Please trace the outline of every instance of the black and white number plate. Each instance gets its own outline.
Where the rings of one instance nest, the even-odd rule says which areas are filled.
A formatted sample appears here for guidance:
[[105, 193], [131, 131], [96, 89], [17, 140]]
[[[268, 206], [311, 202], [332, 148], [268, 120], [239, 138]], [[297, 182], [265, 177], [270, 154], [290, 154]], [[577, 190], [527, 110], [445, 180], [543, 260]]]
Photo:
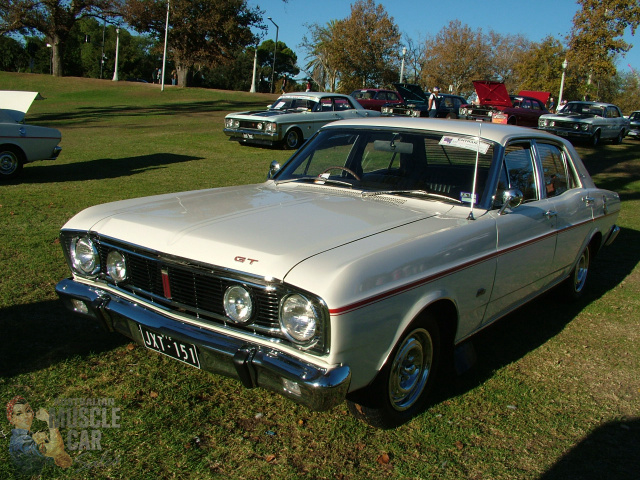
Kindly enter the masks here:
[[146, 347], [154, 351], [158, 352], [192, 366], [200, 369], [200, 363], [195, 345], [177, 340], [165, 335], [154, 332], [139, 324], [139, 327], [143, 341]]

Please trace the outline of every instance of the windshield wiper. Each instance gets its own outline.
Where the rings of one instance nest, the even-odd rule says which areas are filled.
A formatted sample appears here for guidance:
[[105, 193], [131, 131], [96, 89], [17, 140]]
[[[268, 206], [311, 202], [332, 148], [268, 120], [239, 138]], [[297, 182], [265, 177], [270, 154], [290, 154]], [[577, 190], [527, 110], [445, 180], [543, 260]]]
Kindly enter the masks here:
[[362, 191], [362, 197], [369, 197], [381, 195], [416, 195], [425, 196], [430, 198], [434, 198], [447, 201], [450, 201], [461, 204], [465, 203], [461, 201], [452, 197], [447, 196], [433, 193], [422, 190], [388, 190], [384, 191]]
[[276, 185], [301, 181], [311, 181], [315, 184], [320, 185], [328, 183], [347, 186], [353, 189], [353, 184], [348, 182], [329, 178], [322, 178], [315, 176], [307, 176], [305, 177], [293, 178], [277, 181], [276, 180]]

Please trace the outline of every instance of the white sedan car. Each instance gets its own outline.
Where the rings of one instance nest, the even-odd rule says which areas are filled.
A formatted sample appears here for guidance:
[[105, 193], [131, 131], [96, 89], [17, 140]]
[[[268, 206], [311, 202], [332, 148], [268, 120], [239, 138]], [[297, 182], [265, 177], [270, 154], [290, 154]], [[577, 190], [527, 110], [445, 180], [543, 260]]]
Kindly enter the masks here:
[[226, 115], [224, 133], [232, 139], [244, 144], [265, 145], [283, 145], [287, 148], [296, 149], [300, 147], [304, 141], [313, 135], [324, 125], [342, 119], [371, 117], [380, 116], [380, 112], [364, 109], [353, 97], [334, 93], [312, 92], [304, 93], [290, 93], [282, 95], [265, 111], [252, 111], [232, 113]]
[[385, 117], [339, 121], [325, 126], [281, 167], [274, 163], [265, 183], [132, 199], [93, 207], [79, 213], [63, 227], [59, 238], [73, 276], [58, 283], [56, 291], [71, 310], [87, 316], [153, 350], [200, 369], [237, 378], [246, 386], [272, 390], [312, 409], [323, 410], [347, 400], [353, 414], [375, 426], [389, 428], [407, 421], [424, 408], [440, 372], [472, 335], [554, 286], [571, 298], [583, 295], [592, 258], [616, 238], [620, 199], [616, 193], [596, 188], [572, 144], [556, 136], [524, 127], [431, 119]]
[[61, 150], [58, 144], [61, 140], [61, 134], [59, 130], [51, 128], [24, 124], [24, 118], [33, 101], [39, 97], [38, 92], [9, 91], [0, 91], [0, 180], [14, 178], [20, 174], [25, 163], [41, 160], [53, 160], [57, 158]]

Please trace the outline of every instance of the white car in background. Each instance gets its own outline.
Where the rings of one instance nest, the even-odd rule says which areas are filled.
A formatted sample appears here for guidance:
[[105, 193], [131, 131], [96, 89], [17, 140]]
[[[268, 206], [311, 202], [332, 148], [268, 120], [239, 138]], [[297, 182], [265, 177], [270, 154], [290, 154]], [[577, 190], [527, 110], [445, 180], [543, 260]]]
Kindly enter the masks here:
[[39, 160], [53, 160], [57, 158], [61, 150], [58, 144], [61, 140], [61, 134], [59, 130], [51, 128], [24, 124], [24, 118], [33, 101], [37, 99], [42, 99], [38, 92], [14, 91], [0, 91], [0, 181], [17, 177], [21, 172], [24, 164]]
[[244, 144], [265, 145], [271, 146], [280, 145], [290, 149], [297, 149], [323, 126], [331, 122], [343, 119], [372, 117], [381, 116], [380, 112], [365, 109], [351, 96], [334, 93], [314, 92], [287, 93], [281, 96], [265, 111], [252, 111], [232, 113], [226, 115], [224, 133], [232, 139]]

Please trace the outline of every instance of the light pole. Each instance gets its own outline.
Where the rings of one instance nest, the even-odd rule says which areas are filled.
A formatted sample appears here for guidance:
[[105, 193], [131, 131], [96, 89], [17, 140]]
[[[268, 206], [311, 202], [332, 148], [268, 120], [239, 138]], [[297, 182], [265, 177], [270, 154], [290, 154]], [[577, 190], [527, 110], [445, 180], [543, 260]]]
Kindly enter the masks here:
[[254, 55], [253, 71], [252, 82], [250, 90], [250, 93], [256, 93], [256, 82], [257, 62], [257, 51], [258, 45], [256, 44]]
[[52, 75], [52, 63], [53, 53], [52, 44], [48, 43], [47, 42], [46, 47], [51, 49], [50, 54], [50, 75]]
[[405, 58], [407, 50], [408, 49], [404, 48], [402, 50], [402, 59], [400, 77], [400, 83], [403, 83], [404, 70], [405, 62]]
[[278, 36], [279, 30], [279, 26], [273, 21], [272, 17], [268, 17], [268, 21], [269, 20], [273, 23], [276, 28], [276, 38], [274, 46], [274, 55], [272, 69], [271, 94], [272, 93], [274, 93], [275, 70], [275, 66], [277, 50]]
[[161, 74], [162, 79], [161, 82], [161, 91], [164, 91], [164, 84], [166, 65], [167, 46], [168, 34], [169, 20], [170, 4], [170, 0], [167, 0], [167, 9], [165, 29], [164, 48], [163, 56], [163, 60]]
[[117, 35], [116, 44], [115, 65], [114, 74], [112, 80], [113, 81], [117, 81], [119, 80], [118, 75], [118, 71], [119, 51], [119, 27], [117, 27], [116, 30]]
[[557, 112], [560, 107], [562, 100], [565, 76], [565, 72], [568, 65], [568, 64], [566, 57], [562, 64], [562, 69], [563, 69], [562, 73], [561, 82], [558, 100], [558, 107], [556, 110]]

